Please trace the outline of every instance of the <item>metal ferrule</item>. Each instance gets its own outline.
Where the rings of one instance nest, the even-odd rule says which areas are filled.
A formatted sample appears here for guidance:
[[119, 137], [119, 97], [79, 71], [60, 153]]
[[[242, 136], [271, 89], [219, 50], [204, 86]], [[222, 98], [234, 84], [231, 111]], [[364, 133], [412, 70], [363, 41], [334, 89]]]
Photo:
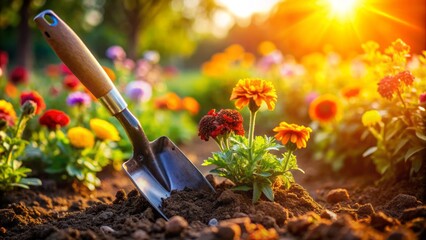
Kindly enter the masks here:
[[98, 100], [110, 111], [112, 115], [115, 115], [121, 112], [125, 109], [127, 108], [127, 104], [118, 91], [114, 86], [111, 91], [110, 91], [105, 95], [99, 98]]

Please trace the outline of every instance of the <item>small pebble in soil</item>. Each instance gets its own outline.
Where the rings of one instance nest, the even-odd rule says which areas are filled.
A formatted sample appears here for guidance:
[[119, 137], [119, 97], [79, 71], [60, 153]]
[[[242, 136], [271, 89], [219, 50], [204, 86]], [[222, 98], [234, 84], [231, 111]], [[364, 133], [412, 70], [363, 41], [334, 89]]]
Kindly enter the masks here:
[[105, 234], [110, 234], [115, 232], [116, 231], [112, 228], [108, 226], [104, 226], [106, 225], [100, 227], [100, 231]]
[[336, 214], [333, 212], [327, 209], [325, 209], [320, 215], [321, 218], [326, 219], [333, 220], [334, 222], [337, 218], [337, 214]]
[[225, 224], [220, 224], [218, 228], [218, 230], [216, 234], [219, 239], [226, 240], [235, 240], [240, 239], [241, 234], [241, 230], [240, 226], [234, 223], [227, 223]]
[[132, 233], [132, 236], [131, 234], [132, 239], [139, 240], [145, 240], [150, 239], [150, 238], [147, 232], [143, 230], [139, 229]]
[[215, 218], [213, 218], [209, 220], [208, 225], [211, 226], [217, 226], [218, 224], [218, 220]]
[[327, 202], [332, 203], [336, 203], [348, 201], [350, 199], [348, 191], [346, 189], [338, 188], [339, 189], [334, 189], [329, 191], [326, 198]]
[[188, 227], [188, 223], [183, 217], [179, 216], [172, 216], [174, 217], [170, 218], [168, 222], [167, 221], [165, 227], [166, 231], [166, 235], [172, 236], [177, 235], [179, 235], [182, 231]]

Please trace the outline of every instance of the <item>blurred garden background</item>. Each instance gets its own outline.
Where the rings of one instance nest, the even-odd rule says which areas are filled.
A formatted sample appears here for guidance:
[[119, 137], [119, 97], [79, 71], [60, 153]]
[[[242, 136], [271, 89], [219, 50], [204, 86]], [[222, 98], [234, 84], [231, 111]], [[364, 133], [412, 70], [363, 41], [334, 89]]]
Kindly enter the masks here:
[[[122, 128], [56, 56], [32, 20], [42, 10], [51, 9], [70, 26], [90, 49], [129, 104], [129, 108], [140, 120], [150, 140], [164, 135], [184, 146], [200, 140], [197, 135], [199, 120], [212, 109], [236, 108], [229, 99], [233, 88], [240, 78], [261, 78], [272, 82], [277, 90], [278, 99], [275, 111], [260, 110], [258, 135], [269, 134], [282, 121], [310, 126], [313, 130], [306, 154], [308, 159], [321, 161], [335, 171], [350, 169], [353, 173], [371, 172], [385, 178], [396, 176], [410, 177], [417, 174], [424, 165], [426, 138], [424, 125], [426, 93], [426, 3], [422, 0], [399, 1], [395, 0], [183, 0], [80, 0], [51, 1], [47, 0], [6, 0], [0, 2], [0, 102], [2, 171], [14, 172], [23, 165], [32, 170], [17, 174], [15, 180], [3, 180], [4, 186], [27, 175], [39, 176], [45, 174], [64, 179], [78, 179], [92, 190], [100, 183], [95, 174], [111, 163], [119, 169], [122, 162], [130, 157], [132, 148]], [[25, 111], [25, 100], [33, 100], [36, 110]], [[25, 113], [32, 118], [25, 126]], [[247, 120], [248, 111], [243, 110], [242, 114]], [[30, 180], [21, 184], [37, 184]], [[82, 137], [93, 140], [81, 142]]]

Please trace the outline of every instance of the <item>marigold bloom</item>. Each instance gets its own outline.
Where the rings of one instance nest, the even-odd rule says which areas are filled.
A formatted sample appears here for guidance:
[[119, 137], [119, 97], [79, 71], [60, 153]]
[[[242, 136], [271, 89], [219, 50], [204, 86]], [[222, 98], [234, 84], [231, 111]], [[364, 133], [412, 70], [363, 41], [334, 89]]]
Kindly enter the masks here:
[[378, 84], [378, 88], [377, 90], [381, 96], [385, 98], [390, 99], [392, 98], [394, 93], [398, 90], [399, 86], [399, 82], [398, 79], [392, 76], [387, 76], [381, 80], [380, 81]]
[[238, 135], [244, 135], [243, 123], [243, 119], [241, 115], [238, 111], [230, 109], [223, 109], [218, 112], [215, 111], [215, 109], [211, 109], [205, 116], [203, 116], [199, 123], [199, 131], [198, 136], [203, 140], [208, 141], [210, 137], [215, 138], [220, 135], [226, 135], [232, 132]]
[[380, 114], [377, 110], [368, 110], [370, 111], [366, 111], [362, 116], [362, 121], [363, 125], [367, 127], [371, 127], [377, 124], [382, 121], [382, 118]]
[[74, 127], [70, 129], [69, 129], [67, 133], [67, 136], [70, 141], [71, 145], [72, 145], [77, 148], [86, 148], [93, 147], [94, 143], [94, 135], [88, 129], [81, 127]]
[[78, 78], [73, 74], [69, 74], [64, 77], [63, 84], [65, 88], [71, 90], [75, 90], [80, 86], [80, 82]]
[[40, 117], [39, 122], [42, 125], [47, 127], [51, 130], [53, 130], [57, 128], [58, 127], [63, 127], [69, 124], [70, 120], [70, 119], [67, 114], [61, 111], [53, 109], [49, 109], [51, 110], [48, 110]]
[[208, 112], [208, 114], [202, 117], [199, 123], [199, 131], [198, 136], [200, 136], [201, 140], [208, 141], [210, 137], [215, 138], [221, 133], [222, 129], [223, 126], [220, 126], [220, 125], [217, 121], [215, 116], [217, 115], [214, 109], [213, 109]]
[[0, 101], [0, 120], [4, 120], [9, 126], [13, 126], [17, 117], [16, 118], [16, 113], [14, 109], [12, 104], [2, 99]]
[[30, 91], [28, 92], [23, 92], [20, 97], [20, 102], [21, 106], [27, 101], [31, 100], [32, 101], [37, 105], [36, 107], [35, 114], [38, 114], [42, 112], [46, 107], [44, 100], [40, 94], [36, 91]]
[[200, 106], [197, 100], [191, 97], [184, 97], [181, 102], [182, 102], [182, 107], [186, 110], [192, 115], [196, 115], [199, 112]]
[[297, 148], [302, 149], [300, 148], [305, 148], [310, 137], [310, 133], [313, 132], [311, 128], [298, 125], [294, 124], [289, 124], [285, 122], [281, 122], [278, 127], [274, 127], [273, 131], [278, 133], [275, 136], [275, 138], [283, 143], [283, 145], [287, 145], [289, 141], [294, 144], [295, 144]]
[[332, 95], [328, 94], [317, 97], [315, 100], [314, 99], [311, 103], [309, 107], [309, 115], [312, 120], [316, 120], [321, 122], [324, 123], [331, 121], [334, 119], [338, 118], [341, 112], [341, 106], [339, 101], [338, 98]]
[[111, 140], [116, 141], [120, 140], [120, 137], [118, 131], [115, 127], [115, 126], [108, 122], [104, 120], [94, 118], [96, 119], [91, 119], [89, 124], [91, 129], [99, 139], [106, 140]]
[[24, 84], [28, 82], [29, 75], [27, 70], [24, 67], [18, 66], [11, 71], [9, 81], [15, 85], [22, 84]]
[[269, 110], [273, 110], [275, 108], [275, 104], [277, 100], [277, 96], [276, 91], [274, 87], [271, 82], [260, 79], [241, 79], [233, 89], [230, 100], [236, 100], [235, 104], [238, 110], [247, 105], [252, 101], [259, 108], [263, 102], [265, 102]]
[[167, 93], [167, 94], [163, 96], [156, 99], [155, 102], [155, 106], [160, 109], [167, 109], [175, 111], [181, 109], [182, 103], [180, 98], [177, 94], [173, 93]]
[[399, 73], [394, 77], [399, 80], [400, 83], [404, 83], [406, 86], [410, 86], [412, 85], [414, 80], [414, 76], [408, 71], [404, 71]]
[[221, 109], [217, 114], [217, 120], [219, 124], [224, 125], [222, 134], [226, 134], [229, 132], [233, 132], [238, 135], [244, 135], [243, 120], [242, 116], [241, 115], [238, 111], [230, 109]]

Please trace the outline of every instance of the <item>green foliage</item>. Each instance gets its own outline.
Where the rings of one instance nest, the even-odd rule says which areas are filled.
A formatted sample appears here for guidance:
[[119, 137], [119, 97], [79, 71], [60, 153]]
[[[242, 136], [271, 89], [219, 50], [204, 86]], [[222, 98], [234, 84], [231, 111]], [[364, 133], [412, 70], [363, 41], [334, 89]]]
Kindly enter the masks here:
[[[378, 110], [379, 108], [383, 116], [383, 121], [376, 125], [368, 128], [370, 133], [375, 137], [376, 143], [366, 150], [362, 156], [372, 158], [378, 172], [382, 175], [383, 180], [395, 177], [415, 176], [423, 165], [424, 155], [426, 152], [426, 129], [424, 120], [426, 115], [425, 104], [420, 102], [419, 98], [419, 94], [426, 91], [426, 86], [422, 72], [426, 67], [425, 52], [423, 56], [418, 57], [418, 67], [410, 69], [421, 77], [412, 74], [412, 81], [397, 81], [395, 88], [389, 88], [390, 98], [380, 98]], [[366, 56], [370, 63], [369, 67], [371, 72], [380, 80], [385, 76], [395, 78], [400, 73], [404, 71], [408, 72], [407, 60], [409, 55], [410, 47], [400, 40], [396, 40], [392, 45], [385, 49], [384, 53], [377, 50], [378, 46], [371, 47], [366, 49]]]
[[[230, 142], [230, 146], [222, 151], [213, 153], [211, 157], [204, 161], [203, 166], [215, 165], [215, 167], [211, 172], [223, 177], [227, 178], [234, 182], [237, 186], [233, 190], [242, 190], [244, 191], [253, 190], [253, 203], [257, 202], [263, 193], [269, 200], [274, 201], [273, 189], [274, 184], [283, 184], [287, 189], [294, 180], [291, 170], [296, 170], [303, 171], [297, 165], [296, 156], [290, 152], [283, 153], [283, 158], [279, 158], [269, 151], [277, 151], [284, 146], [275, 143], [275, 139], [267, 136], [256, 136], [253, 145], [253, 150], [249, 151], [249, 142], [246, 137], [236, 135], [229, 138]], [[251, 157], [248, 155], [252, 153]]]
[[[35, 186], [41, 185], [41, 181], [36, 178], [27, 178], [27, 174], [31, 172], [32, 170], [23, 166], [21, 161], [19, 159], [29, 141], [22, 139], [22, 134], [26, 126], [28, 120], [34, 116], [34, 107], [30, 107], [31, 111], [22, 111], [19, 118], [18, 124], [14, 127], [9, 127], [5, 126], [5, 129], [0, 129], [0, 190], [4, 191], [11, 190], [15, 187], [28, 188], [30, 185]], [[28, 103], [24, 103], [22, 109], [32, 104]], [[0, 125], [4, 124], [4, 120], [0, 120]]]

